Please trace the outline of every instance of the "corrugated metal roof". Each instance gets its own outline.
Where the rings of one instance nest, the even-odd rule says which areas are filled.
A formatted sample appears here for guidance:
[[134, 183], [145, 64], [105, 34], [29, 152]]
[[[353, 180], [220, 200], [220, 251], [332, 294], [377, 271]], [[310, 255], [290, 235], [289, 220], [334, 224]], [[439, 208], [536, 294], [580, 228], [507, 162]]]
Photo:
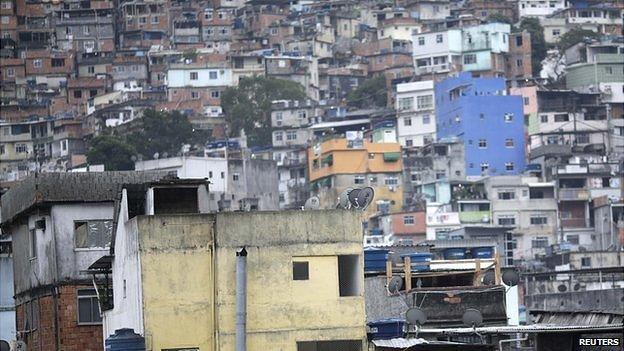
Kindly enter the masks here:
[[474, 334], [475, 332], [485, 334], [497, 334], [520, 333], [543, 333], [562, 332], [585, 331], [596, 331], [621, 330], [624, 326], [621, 322], [616, 324], [590, 325], [576, 325], [568, 326], [545, 324], [539, 324], [515, 326], [506, 326], [486, 327], [470, 328], [466, 327], [460, 328], [423, 328], [419, 329], [419, 333], [432, 334]]
[[437, 345], [462, 345], [461, 343], [442, 341], [432, 341], [426, 340], [422, 338], [393, 338], [395, 339], [379, 340], [373, 340], [372, 343], [377, 347], [382, 347], [404, 349], [418, 345], [430, 344]]

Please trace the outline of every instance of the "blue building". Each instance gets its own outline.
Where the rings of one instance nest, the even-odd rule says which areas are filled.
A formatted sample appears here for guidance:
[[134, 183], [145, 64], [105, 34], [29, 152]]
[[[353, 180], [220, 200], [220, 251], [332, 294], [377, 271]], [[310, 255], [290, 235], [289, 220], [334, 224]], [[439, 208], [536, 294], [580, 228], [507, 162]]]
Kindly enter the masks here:
[[437, 135], [439, 140], [457, 138], [463, 141], [465, 148], [464, 164], [466, 176], [507, 175], [519, 174], [525, 169], [525, 150], [523, 106], [522, 96], [506, 96], [506, 84], [503, 78], [473, 78], [470, 73], [462, 73], [458, 76], [449, 78], [436, 84], [435, 88]]

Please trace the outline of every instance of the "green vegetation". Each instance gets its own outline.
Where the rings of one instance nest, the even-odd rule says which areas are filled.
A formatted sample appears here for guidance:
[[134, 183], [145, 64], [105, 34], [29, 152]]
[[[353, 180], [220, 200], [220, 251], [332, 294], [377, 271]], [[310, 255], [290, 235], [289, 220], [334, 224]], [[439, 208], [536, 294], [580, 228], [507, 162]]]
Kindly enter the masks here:
[[106, 170], [130, 170], [134, 168], [133, 156], [141, 155], [146, 158], [152, 158], [157, 152], [162, 158], [166, 155], [176, 155], [181, 153], [182, 146], [186, 144], [195, 145], [202, 145], [209, 137], [202, 131], [195, 131], [186, 116], [177, 111], [169, 112], [161, 112], [153, 110], [146, 110], [140, 120], [141, 126], [138, 130], [127, 135], [113, 135], [110, 129], [105, 130], [101, 135], [93, 139], [87, 154], [88, 164], [104, 164]]
[[372, 78], [365, 81], [356, 89], [349, 93], [347, 97], [347, 102], [349, 106], [360, 108], [373, 107], [386, 107], [387, 101], [387, 91], [385, 78], [384, 75]]
[[559, 50], [563, 51], [586, 39], [600, 39], [601, 35], [599, 33], [589, 30], [578, 28], [574, 28], [562, 35], [561, 36], [557, 45]]
[[302, 100], [306, 98], [304, 88], [296, 82], [266, 77], [255, 76], [241, 79], [237, 87], [229, 87], [222, 93], [221, 104], [226, 116], [230, 136], [239, 136], [241, 130], [245, 130], [249, 146], [255, 146], [270, 145], [272, 140], [271, 115], [271, 109], [272, 101], [279, 100]]

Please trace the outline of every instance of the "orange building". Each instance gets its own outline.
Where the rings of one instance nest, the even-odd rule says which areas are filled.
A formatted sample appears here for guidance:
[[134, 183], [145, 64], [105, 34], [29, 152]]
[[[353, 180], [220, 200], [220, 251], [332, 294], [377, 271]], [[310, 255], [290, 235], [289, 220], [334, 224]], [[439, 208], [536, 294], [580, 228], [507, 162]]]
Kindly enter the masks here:
[[402, 169], [401, 147], [399, 143], [373, 143], [366, 140], [348, 140], [344, 138], [335, 138], [314, 144], [308, 148], [308, 162], [309, 178], [311, 185], [311, 193], [320, 197], [322, 208], [330, 208], [336, 205], [337, 199], [341, 192], [350, 187], [362, 187], [369, 186], [375, 189], [375, 196], [374, 201], [365, 213], [368, 216], [378, 211], [378, 207], [384, 207], [391, 212], [396, 212], [401, 210], [403, 202]]

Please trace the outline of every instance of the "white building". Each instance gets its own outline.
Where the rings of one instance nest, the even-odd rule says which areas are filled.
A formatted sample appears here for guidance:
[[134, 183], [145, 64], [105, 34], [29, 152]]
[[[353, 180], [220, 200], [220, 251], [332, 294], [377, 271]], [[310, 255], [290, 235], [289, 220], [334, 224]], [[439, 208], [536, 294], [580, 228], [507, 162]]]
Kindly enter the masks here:
[[528, 17], [542, 17], [550, 15], [557, 11], [561, 10], [566, 8], [566, 0], [521, 0], [518, 2], [519, 18]]
[[399, 84], [397, 86], [397, 95], [396, 99], [397, 121], [398, 140], [403, 147], [422, 146], [436, 139], [436, 132], [434, 86], [433, 81], [422, 81]]
[[227, 191], [228, 167], [227, 159], [223, 158], [193, 157], [194, 156], [175, 157], [140, 161], [135, 162], [135, 170], [140, 171], [154, 170], [175, 172], [178, 177], [184, 179], [202, 179], [207, 178], [210, 182], [210, 193], [222, 193]]

